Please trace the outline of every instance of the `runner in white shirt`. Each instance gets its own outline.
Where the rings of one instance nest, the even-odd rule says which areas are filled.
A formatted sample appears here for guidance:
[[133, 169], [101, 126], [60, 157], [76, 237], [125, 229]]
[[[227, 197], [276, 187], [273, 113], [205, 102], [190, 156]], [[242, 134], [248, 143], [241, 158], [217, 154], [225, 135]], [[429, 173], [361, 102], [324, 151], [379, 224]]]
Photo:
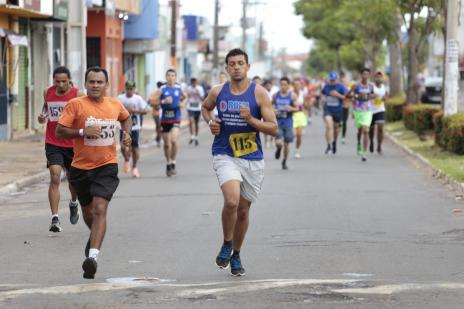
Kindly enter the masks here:
[[124, 172], [129, 173], [131, 169], [130, 162], [130, 158], [132, 155], [132, 175], [137, 178], [141, 176], [137, 167], [140, 156], [139, 144], [141, 125], [141, 115], [146, 114], [148, 105], [143, 99], [143, 98], [135, 93], [135, 82], [131, 80], [128, 80], [125, 85], [126, 92], [118, 96], [118, 98], [123, 104], [130, 114], [132, 121], [132, 142], [130, 147], [126, 147], [121, 142], [121, 151], [125, 160], [124, 167]]
[[374, 138], [375, 132], [377, 135], [377, 150], [378, 154], [382, 154], [382, 145], [384, 133], [385, 113], [385, 100], [388, 96], [388, 94], [385, 86], [383, 83], [383, 76], [382, 72], [377, 72], [374, 77], [375, 81], [374, 85], [373, 90], [375, 97], [373, 101], [373, 117], [369, 132], [370, 142], [369, 150], [372, 154], [374, 151]]
[[201, 111], [201, 103], [205, 96], [205, 93], [203, 87], [199, 85], [196, 78], [191, 78], [191, 84], [187, 87], [186, 94], [188, 99], [187, 104], [187, 108], [189, 119], [189, 126], [191, 137], [189, 144], [194, 143], [197, 147], [199, 143], [198, 139], [199, 129], [199, 122]]

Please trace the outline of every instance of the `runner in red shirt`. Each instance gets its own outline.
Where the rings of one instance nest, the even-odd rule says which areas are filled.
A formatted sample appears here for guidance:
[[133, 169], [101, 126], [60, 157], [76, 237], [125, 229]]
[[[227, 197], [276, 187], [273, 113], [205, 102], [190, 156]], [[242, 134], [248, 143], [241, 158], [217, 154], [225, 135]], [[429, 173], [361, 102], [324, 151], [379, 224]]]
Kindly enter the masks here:
[[[72, 99], [83, 95], [78, 88], [72, 86], [71, 81], [71, 77], [69, 69], [65, 67], [58, 67], [53, 71], [54, 85], [44, 91], [44, 103], [42, 112], [38, 117], [38, 122], [42, 124], [48, 119], [46, 130], [45, 146], [45, 150], [47, 161], [47, 166], [50, 172], [50, 182], [48, 195], [52, 216], [52, 221], [49, 230], [52, 232], [61, 232], [62, 228], [61, 229], [58, 213], [60, 197], [59, 187], [61, 179], [61, 173], [64, 168], [69, 175], [69, 170], [73, 157], [73, 148], [74, 144], [73, 140], [64, 140], [56, 137], [55, 132], [57, 124], [65, 105]], [[79, 218], [78, 205], [76, 192], [70, 184], [71, 200], [69, 204], [70, 210], [70, 220], [72, 224], [76, 224]]]

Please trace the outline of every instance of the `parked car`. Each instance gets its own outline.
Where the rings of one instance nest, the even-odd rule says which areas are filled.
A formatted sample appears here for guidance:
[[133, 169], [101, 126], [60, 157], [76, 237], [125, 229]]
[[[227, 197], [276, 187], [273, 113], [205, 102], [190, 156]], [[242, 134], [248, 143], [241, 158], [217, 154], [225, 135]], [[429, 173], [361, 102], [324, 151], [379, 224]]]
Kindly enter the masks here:
[[426, 79], [425, 84], [425, 89], [421, 96], [421, 102], [423, 103], [427, 103], [440, 104], [442, 100], [442, 92], [443, 78], [441, 77], [436, 77], [432, 78]]

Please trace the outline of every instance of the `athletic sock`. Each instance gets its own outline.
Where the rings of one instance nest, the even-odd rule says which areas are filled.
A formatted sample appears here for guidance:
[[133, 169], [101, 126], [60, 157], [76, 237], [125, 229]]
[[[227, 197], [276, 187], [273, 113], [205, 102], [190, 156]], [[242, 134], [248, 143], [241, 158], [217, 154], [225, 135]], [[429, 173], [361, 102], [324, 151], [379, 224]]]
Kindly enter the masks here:
[[90, 258], [94, 258], [96, 260], [98, 259], [99, 251], [100, 251], [99, 249], [91, 248], [90, 248], [89, 252], [89, 256]]
[[237, 257], [239, 256], [240, 252], [240, 251], [233, 250], [233, 252], [232, 256]]
[[59, 218], [58, 214], [52, 214], [52, 220], [54, 217]]
[[232, 243], [233, 241], [232, 240], [228, 241], [224, 240], [223, 246], [224, 245], [230, 247], [232, 247]]

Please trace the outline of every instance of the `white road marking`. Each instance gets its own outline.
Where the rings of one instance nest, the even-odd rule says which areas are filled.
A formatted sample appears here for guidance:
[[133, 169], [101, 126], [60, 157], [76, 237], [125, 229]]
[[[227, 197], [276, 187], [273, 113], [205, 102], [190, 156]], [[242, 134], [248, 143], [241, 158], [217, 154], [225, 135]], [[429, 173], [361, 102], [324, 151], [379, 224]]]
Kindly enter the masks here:
[[446, 283], [424, 284], [418, 284], [410, 283], [408, 284], [385, 285], [373, 287], [361, 288], [333, 289], [333, 292], [348, 294], [363, 294], [386, 295], [390, 295], [408, 291], [429, 290], [464, 290], [464, 283]]
[[353, 277], [361, 278], [362, 277], [371, 277], [374, 275], [372, 274], [355, 273], [343, 273], [344, 276]]

